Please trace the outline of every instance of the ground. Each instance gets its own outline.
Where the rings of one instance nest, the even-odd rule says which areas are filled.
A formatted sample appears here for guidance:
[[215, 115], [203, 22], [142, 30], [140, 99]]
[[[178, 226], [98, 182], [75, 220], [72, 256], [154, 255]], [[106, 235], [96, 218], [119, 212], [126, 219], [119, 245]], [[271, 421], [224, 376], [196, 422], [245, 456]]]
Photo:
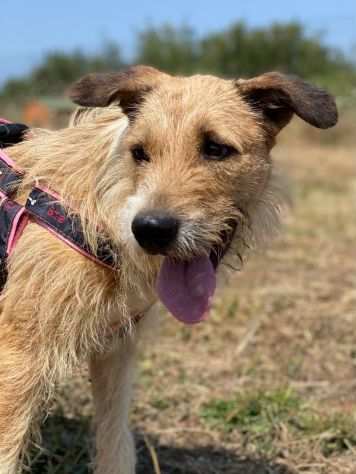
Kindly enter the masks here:
[[[140, 357], [139, 373], [131, 417], [138, 447], [138, 474], [354, 474], [356, 470], [356, 300], [356, 174], [355, 137], [346, 118], [334, 132], [309, 132], [298, 121], [283, 135], [274, 155], [276, 163], [288, 174], [294, 197], [294, 203], [281, 234], [270, 247], [254, 255], [231, 279], [228, 287], [218, 294], [210, 320], [193, 328], [185, 328], [167, 314], [162, 314], [162, 329], [159, 342], [149, 345]], [[61, 388], [51, 416], [47, 419], [43, 431], [43, 447], [33, 449], [31, 472], [54, 474], [88, 473], [89, 426], [92, 410], [88, 379], [79, 373]]]

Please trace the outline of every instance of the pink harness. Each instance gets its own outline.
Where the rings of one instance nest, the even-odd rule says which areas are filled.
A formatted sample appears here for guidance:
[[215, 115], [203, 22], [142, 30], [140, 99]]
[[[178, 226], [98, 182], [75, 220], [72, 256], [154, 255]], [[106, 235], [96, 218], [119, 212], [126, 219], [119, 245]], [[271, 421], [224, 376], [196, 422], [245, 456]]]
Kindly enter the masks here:
[[108, 241], [103, 241], [99, 242], [97, 254], [95, 256], [86, 243], [84, 237], [79, 217], [76, 215], [69, 214], [61, 203], [61, 199], [59, 195], [45, 187], [37, 185], [33, 187], [27, 199], [25, 206], [20, 205], [11, 199], [16, 192], [24, 176], [24, 174], [6, 154], [3, 150], [0, 150], [0, 208], [12, 209], [16, 209], [9, 232], [10, 232], [7, 244], [7, 250], [10, 255], [17, 240], [19, 233], [26, 225], [30, 217], [40, 225], [56, 235], [57, 237], [80, 253], [96, 262], [109, 268], [115, 268], [115, 255]]
[[[101, 265], [114, 270], [118, 268], [117, 253], [108, 240], [99, 239], [96, 254], [92, 251], [86, 241], [79, 216], [66, 210], [59, 195], [45, 187], [37, 185], [32, 188], [24, 207], [13, 199], [24, 177], [24, 173], [4, 151], [0, 149], [0, 290], [4, 286], [7, 276], [7, 261], [24, 229], [30, 220], [43, 227], [66, 244], [87, 258]], [[8, 122], [0, 119], [2, 123]]]

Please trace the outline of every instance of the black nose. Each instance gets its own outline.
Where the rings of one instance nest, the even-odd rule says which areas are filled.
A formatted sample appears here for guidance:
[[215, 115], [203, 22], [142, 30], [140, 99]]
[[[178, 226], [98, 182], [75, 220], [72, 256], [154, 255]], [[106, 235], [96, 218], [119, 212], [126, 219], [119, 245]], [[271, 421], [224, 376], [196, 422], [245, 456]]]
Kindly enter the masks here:
[[132, 223], [132, 231], [136, 239], [140, 246], [150, 253], [155, 254], [164, 253], [174, 242], [177, 236], [179, 225], [179, 220], [163, 211], [148, 211], [150, 212], [139, 213], [134, 219]]

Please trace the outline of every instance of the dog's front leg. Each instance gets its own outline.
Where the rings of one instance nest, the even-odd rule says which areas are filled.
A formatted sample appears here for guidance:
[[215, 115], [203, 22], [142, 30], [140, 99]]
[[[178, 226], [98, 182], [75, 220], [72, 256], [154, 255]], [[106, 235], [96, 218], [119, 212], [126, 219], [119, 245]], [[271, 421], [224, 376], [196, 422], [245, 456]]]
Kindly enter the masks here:
[[96, 451], [95, 474], [134, 474], [136, 461], [134, 442], [128, 427], [128, 415], [130, 403], [135, 356], [135, 342], [130, 339], [120, 341], [120, 346], [104, 356], [93, 358], [90, 363], [90, 371], [96, 411]]
[[44, 358], [40, 355], [44, 353], [39, 344], [32, 348], [29, 339], [29, 335], [24, 333], [20, 327], [3, 322], [0, 331], [0, 474], [15, 474], [19, 467], [20, 456], [26, 445], [33, 419], [37, 415], [46, 395], [46, 381], [44, 375]]

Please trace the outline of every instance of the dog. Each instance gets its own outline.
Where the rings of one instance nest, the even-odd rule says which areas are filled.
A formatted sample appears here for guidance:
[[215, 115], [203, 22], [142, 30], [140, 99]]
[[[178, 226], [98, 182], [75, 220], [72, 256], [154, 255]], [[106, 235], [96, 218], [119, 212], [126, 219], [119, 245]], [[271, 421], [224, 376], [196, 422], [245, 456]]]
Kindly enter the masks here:
[[9, 157], [27, 173], [15, 197], [22, 204], [35, 183], [41, 183], [59, 194], [70, 211], [80, 216], [87, 244], [95, 252], [101, 235], [108, 239], [117, 250], [118, 265], [116, 270], [101, 266], [77, 252], [34, 222], [26, 226], [8, 262], [8, 278], [1, 296], [0, 334], [0, 474], [14, 474], [20, 467], [30, 434], [34, 433], [56, 382], [85, 360], [89, 364], [95, 405], [96, 445], [95, 470], [96, 474], [133, 474], [135, 470], [135, 448], [128, 426], [128, 413], [136, 349], [145, 331], [155, 319], [153, 306], [159, 299], [179, 321], [189, 324], [197, 323], [207, 318], [221, 264], [243, 256], [250, 243], [260, 239], [278, 220], [279, 201], [275, 199], [274, 169], [270, 154], [277, 135], [295, 114], [314, 127], [325, 129], [337, 123], [337, 110], [334, 100], [327, 92], [296, 78], [273, 72], [250, 79], [228, 80], [206, 75], [174, 77], [148, 66], [136, 66], [122, 72], [86, 75], [70, 88], [70, 97], [80, 107], [74, 114], [68, 127], [57, 131], [33, 130], [26, 140], [8, 149]]

